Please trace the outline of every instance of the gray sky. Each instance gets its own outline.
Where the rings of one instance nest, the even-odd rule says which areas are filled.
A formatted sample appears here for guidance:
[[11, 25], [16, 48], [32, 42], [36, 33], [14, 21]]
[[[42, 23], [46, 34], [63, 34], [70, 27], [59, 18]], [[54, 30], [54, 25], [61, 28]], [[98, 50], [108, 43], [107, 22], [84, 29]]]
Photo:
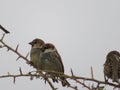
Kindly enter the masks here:
[[[54, 44], [58, 50], [62, 58], [64, 65], [66, 74], [70, 75], [70, 68], [74, 69], [73, 70], [75, 75], [82, 76], [90, 77], [90, 67], [92, 66], [94, 70], [94, 75], [96, 79], [103, 80], [103, 66], [107, 53], [112, 50], [116, 50], [120, 51], [120, 40], [119, 42], [120, 36], [120, 0], [0, 0], [0, 24], [7, 28], [11, 32], [10, 35], [6, 35], [5, 40], [11, 47], [15, 48], [18, 43], [19, 45], [19, 51], [25, 56], [31, 47], [27, 44], [32, 40], [37, 37], [42, 39], [46, 42], [50, 42]], [[20, 66], [24, 73], [34, 70], [33, 68], [26, 64], [24, 60], [20, 59], [20, 60], [16, 62], [17, 55], [11, 52], [6, 52], [6, 49], [0, 49], [1, 64], [0, 65], [0, 75], [8, 74], [6, 73], [9, 72], [12, 74], [16, 74], [20, 72], [18, 70]], [[49, 85], [45, 85], [43, 80], [35, 79], [31, 81], [27, 78], [17, 78], [15, 86], [12, 82], [13, 79], [7, 78], [3, 78], [5, 79], [0, 79], [0, 90], [31, 90], [36, 89], [43, 90], [50, 90]], [[60, 84], [54, 84], [61, 90], [71, 90], [68, 88], [62, 88]], [[86, 90], [86, 89], [79, 85], [79, 89]], [[2, 33], [0, 30], [0, 34], [2, 37]], [[76, 84], [74, 81], [73, 83], [75, 86]], [[110, 89], [113, 89], [111, 87], [107, 87]]]

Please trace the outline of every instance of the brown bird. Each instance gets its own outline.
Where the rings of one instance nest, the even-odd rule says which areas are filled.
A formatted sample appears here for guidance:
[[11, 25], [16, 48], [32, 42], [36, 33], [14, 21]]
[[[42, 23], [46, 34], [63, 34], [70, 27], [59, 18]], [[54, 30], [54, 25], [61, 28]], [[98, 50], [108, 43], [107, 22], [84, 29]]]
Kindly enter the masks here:
[[42, 52], [42, 50], [41, 50], [44, 44], [45, 44], [43, 40], [37, 38], [35, 39], [31, 42], [29, 43], [31, 46], [30, 57], [31, 63], [29, 63], [33, 65], [32, 66], [38, 70], [39, 70], [43, 69], [41, 68], [42, 64], [40, 59], [40, 55]]
[[120, 79], [120, 53], [117, 51], [112, 51], [110, 52], [109, 52], [106, 58], [106, 60], [104, 66], [104, 72], [105, 80], [107, 80], [106, 77], [109, 79], [112, 79], [113, 82], [118, 82], [118, 79]]
[[[45, 70], [53, 71], [62, 73], [63, 75], [64, 71], [64, 67], [60, 56], [57, 50], [54, 45], [50, 43], [46, 43], [45, 45], [44, 43], [42, 50], [43, 48], [43, 54], [42, 52], [41, 57], [42, 69]], [[54, 82], [58, 82], [56, 78], [55, 79], [55, 75], [56, 77], [60, 77], [61, 82], [63, 86], [69, 86], [70, 85], [68, 81], [62, 76], [58, 75], [60, 74], [50, 73], [52, 77], [53, 81]]]
[[[39, 39], [34, 39], [33, 41], [28, 44], [32, 45], [31, 51], [30, 53], [30, 57], [31, 61], [33, 64], [34, 68], [36, 68], [38, 70], [44, 70], [51, 71], [60, 72], [62, 75], [64, 72], [64, 68], [61, 58], [56, 49], [54, 45], [49, 43], [45, 44], [43, 40]], [[68, 86], [70, 85], [64, 77], [58, 74], [53, 73], [49, 72], [50, 73], [45, 73], [49, 75], [50, 75], [53, 81], [54, 82], [58, 82], [58, 77], [60, 77], [61, 82], [63, 86]]]

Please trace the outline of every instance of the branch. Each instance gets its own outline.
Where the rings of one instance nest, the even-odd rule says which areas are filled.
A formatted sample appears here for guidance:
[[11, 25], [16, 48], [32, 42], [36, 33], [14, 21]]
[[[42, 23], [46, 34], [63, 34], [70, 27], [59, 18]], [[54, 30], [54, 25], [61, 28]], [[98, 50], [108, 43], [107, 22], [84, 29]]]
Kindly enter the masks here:
[[[17, 61], [19, 58], [23, 58], [23, 60], [24, 60], [28, 63], [26, 64], [30, 64], [30, 62], [27, 58], [29, 54], [29, 52], [26, 56], [25, 58], [22, 54], [21, 55], [18, 51], [18, 49], [19, 45], [17, 45], [16, 49], [14, 49], [5, 43], [4, 44], [3, 39], [5, 35], [4, 33], [2, 37], [0, 40], [0, 41], [3, 45], [3, 47], [5, 47], [9, 50], [10, 50], [16, 54], [18, 55]], [[29, 74], [22, 74], [18, 75], [9, 75], [1, 76], [0, 78], [9, 77], [13, 77], [14, 78], [14, 82], [15, 84], [15, 79], [16, 77], [25, 76], [29, 76]], [[53, 90], [56, 90], [48, 78], [46, 78], [46, 80]], [[33, 76], [34, 76], [34, 75], [33, 74]]]
[[[52, 90], [56, 90], [57, 88], [54, 87], [52, 83], [49, 79], [49, 78], [53, 78], [49, 75], [44, 75], [43, 73], [39, 73], [39, 75], [37, 72], [43, 72], [48, 73], [46, 72], [53, 73], [54, 73], [61, 76], [62, 77], [64, 77], [66, 79], [70, 79], [83, 86], [89, 90], [93, 90], [91, 88], [91, 86], [87, 85], [85, 82], [87, 81], [92, 82], [97, 84], [97, 87], [102, 84], [103, 85], [107, 85], [115, 87], [119, 87], [120, 89], [120, 85], [118, 83], [116, 84], [108, 82], [95, 79], [94, 80], [93, 70], [91, 66], [91, 75], [92, 77], [90, 78], [78, 76], [74, 75], [72, 69], [71, 70], [71, 75], [67, 75], [59, 72], [44, 70], [37, 71], [33, 71], [26, 74], [23, 74], [21, 68], [19, 69], [20, 73], [21, 74], [13, 75], [8, 73], [8, 75], [4, 75], [0, 76], [0, 78], [12, 77], [13, 79], [14, 84], [15, 82], [17, 77], [30, 77], [32, 81], [33, 77], [39, 78], [40, 77], [44, 78], [44, 80], [46, 80], [52, 89]], [[3, 47], [5, 47], [9, 50], [8, 51], [10, 50], [16, 54], [18, 55], [17, 61], [20, 57], [21, 58], [27, 62], [29, 64], [30, 64], [30, 60], [27, 59], [27, 58], [29, 54], [29, 53], [25, 56], [23, 56], [20, 52], [19, 54], [18, 49], [19, 45], [17, 45], [15, 49], [14, 49], [5, 43], [3, 40], [5, 36], [5, 34], [3, 34], [2, 38], [0, 40], [1, 44], [3, 44], [2, 48]], [[75, 87], [74, 87], [70, 85], [71, 86], [67, 86], [75, 90], [78, 90], [76, 85]], [[33, 74], [33, 72], [36, 72], [36, 73]], [[58, 80], [60, 81], [59, 78]], [[81, 81], [82, 79], [82, 83]]]
[[3, 30], [6, 34], [11, 33], [9, 31], [5, 29], [2, 25], [0, 25], [0, 29]]
[[[77, 76], [73, 76], [75, 77], [67, 75], [59, 72], [51, 71], [44, 70], [41, 70], [37, 71], [32, 71], [26, 74], [23, 74], [22, 72], [22, 75], [20, 70], [20, 74], [14, 75], [11, 74], [5, 75], [0, 76], [0, 78], [13, 77], [13, 78], [20, 77], [34, 77], [39, 78], [37, 77], [42, 77], [46, 80], [49, 78], [53, 78], [49, 75], [46, 75], [42, 73], [40, 74], [38, 74], [36, 73], [41, 71], [44, 72], [49, 72], [57, 74], [63, 74], [60, 76], [67, 78], [68, 78], [75, 81], [80, 84], [87, 88], [87, 89], [91, 90], [91, 88], [87, 85], [84, 83], [86, 81], [91, 81], [100, 85], [100, 84], [107, 85], [115, 87], [120, 87], [120, 85], [108, 82], [102, 81], [96, 79], [83, 77]], [[82, 82], [79, 80], [83, 80], [83, 82]], [[55, 88], [52, 90], [56, 90], [56, 88]], [[49, 85], [50, 83], [49, 82], [51, 81], [48, 81]], [[32, 73], [35, 72], [34, 74]], [[51, 86], [52, 88], [52, 85]]]
[[28, 64], [30, 61], [28, 59], [18, 52], [18, 46], [20, 45], [17, 45], [16, 49], [14, 49], [8, 45], [3, 41], [3, 39], [5, 35], [4, 33], [3, 36], [0, 40], [0, 41], [3, 45], [3, 47], [5, 47], [9, 50], [10, 50], [19, 56], [18, 57], [17, 59], [22, 58], [24, 59], [22, 60], [25, 60]]

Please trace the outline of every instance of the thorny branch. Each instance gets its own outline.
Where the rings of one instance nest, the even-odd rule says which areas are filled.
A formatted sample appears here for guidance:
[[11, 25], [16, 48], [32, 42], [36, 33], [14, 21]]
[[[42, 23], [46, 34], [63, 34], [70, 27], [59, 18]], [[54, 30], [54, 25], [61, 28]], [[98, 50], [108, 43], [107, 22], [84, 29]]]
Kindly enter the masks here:
[[[31, 62], [26, 58], [28, 57], [25, 57], [21, 54], [18, 52], [18, 47], [19, 45], [16, 46], [16, 49], [11, 48], [10, 46], [5, 43], [4, 43], [3, 39], [5, 35], [4, 33], [2, 37], [0, 40], [0, 41], [3, 45], [4, 48], [5, 46], [8, 50], [9, 51], [10, 50], [17, 54], [18, 56], [18, 58], [16, 59], [22, 58], [27, 62]], [[28, 55], [27, 54], [27, 56], [28, 56]]]
[[[21, 58], [27, 62], [29, 65], [30, 61], [27, 59], [29, 52], [26, 56], [25, 58], [22, 54], [21, 55], [18, 51], [18, 49], [19, 45], [17, 45], [16, 49], [11, 48], [10, 46], [5, 43], [4, 42], [3, 40], [5, 35], [4, 33], [2, 37], [0, 40], [0, 42], [4, 45], [0, 48], [5, 47], [9, 50], [8, 51], [10, 50], [17, 54], [18, 56], [17, 60]], [[13, 75], [9, 75], [9, 74], [5, 76], [2, 76], [3, 77], [7, 77], [6, 76], [11, 77], [15, 77], [13, 79], [15, 84], [15, 78], [18, 77], [22, 76], [24, 74], [21, 74], [22, 72], [20, 74], [20, 75], [15, 76]], [[46, 80], [52, 89], [52, 90], [56, 90], [50, 80], [47, 78]], [[44, 76], [43, 78], [45, 78]], [[27, 76], [27, 75], [26, 74], [26, 76]], [[0, 77], [0, 78], [1, 78], [1, 77]]]
[[[44, 70], [45, 71], [41, 70], [43, 72], [47, 72], [56, 73], [60, 75], [61, 75], [67, 79], [68, 79], [72, 80], [81, 85], [89, 90], [99, 90], [99, 87], [101, 87], [101, 85], [107, 85], [115, 87], [119, 87], [120, 89], [120, 85], [116, 83], [116, 84], [109, 82], [98, 80], [93, 77], [93, 70], [91, 66], [91, 78], [83, 77], [74, 75], [73, 71], [72, 70], [71, 68], [71, 75], [67, 75], [59, 72], [50, 71]], [[8, 73], [8, 75], [1, 75], [0, 78], [4, 78], [11, 77], [13, 78], [13, 82], [15, 83], [17, 77], [30, 77], [31, 81], [34, 77], [38, 78], [41, 77], [45, 79], [48, 83], [52, 89], [53, 90], [57, 90], [57, 88], [55, 88], [53, 84], [53, 83], [48, 79], [52, 77], [49, 75], [45, 75], [44, 73], [40, 73], [38, 74], [39, 71], [32, 71], [27, 73], [23, 73], [20, 67], [19, 69], [20, 74], [19, 72], [19, 74], [15, 75]], [[8, 51], [10, 50], [16, 54], [18, 55], [17, 61], [20, 57], [21, 58], [27, 62], [29, 64], [30, 62], [27, 58], [29, 54], [29, 52], [26, 56], [26, 57], [22, 55], [22, 54], [18, 52], [19, 45], [17, 45], [15, 49], [14, 49], [8, 45], [3, 41], [5, 34], [3, 34], [3, 35], [0, 40], [0, 41], [2, 45], [0, 48], [6, 47], [8, 50]], [[93, 89], [91, 85], [86, 84], [85, 82], [90, 82], [90, 83], [92, 82], [97, 84], [97, 86]], [[75, 90], [78, 90], [78, 87], [76, 86], [71, 86], [71, 85], [67, 87], [71, 88]]]

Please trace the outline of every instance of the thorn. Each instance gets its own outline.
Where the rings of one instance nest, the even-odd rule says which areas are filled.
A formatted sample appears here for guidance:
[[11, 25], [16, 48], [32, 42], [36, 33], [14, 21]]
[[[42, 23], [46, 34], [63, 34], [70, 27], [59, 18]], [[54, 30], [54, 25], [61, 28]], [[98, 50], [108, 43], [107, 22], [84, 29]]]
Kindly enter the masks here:
[[94, 78], [93, 71], [92, 65], [91, 67], [91, 74], [92, 80]]
[[31, 75], [31, 72], [28, 72], [29, 75]]
[[30, 80], [33, 80], [34, 77], [32, 76], [31, 75]]
[[7, 48], [7, 52], [11, 49]]
[[22, 75], [22, 72], [21, 67], [19, 67], [20, 75]]
[[27, 58], [29, 54], [29, 52], [28, 52], [25, 58]]
[[19, 46], [19, 43], [16, 47], [16, 50], [14, 51], [17, 51]]
[[9, 75], [10, 75], [9, 71], [8, 74]]
[[22, 57], [19, 56], [16, 60], [16, 61], [20, 59]]
[[73, 77], [74, 75], [72, 69], [71, 68], [71, 73]]
[[17, 77], [13, 77], [13, 82], [15, 85], [16, 78]]
[[1, 46], [0, 44], [0, 48], [3, 48], [2, 44]]
[[5, 35], [5, 33], [4, 33], [1, 39], [2, 42]]

